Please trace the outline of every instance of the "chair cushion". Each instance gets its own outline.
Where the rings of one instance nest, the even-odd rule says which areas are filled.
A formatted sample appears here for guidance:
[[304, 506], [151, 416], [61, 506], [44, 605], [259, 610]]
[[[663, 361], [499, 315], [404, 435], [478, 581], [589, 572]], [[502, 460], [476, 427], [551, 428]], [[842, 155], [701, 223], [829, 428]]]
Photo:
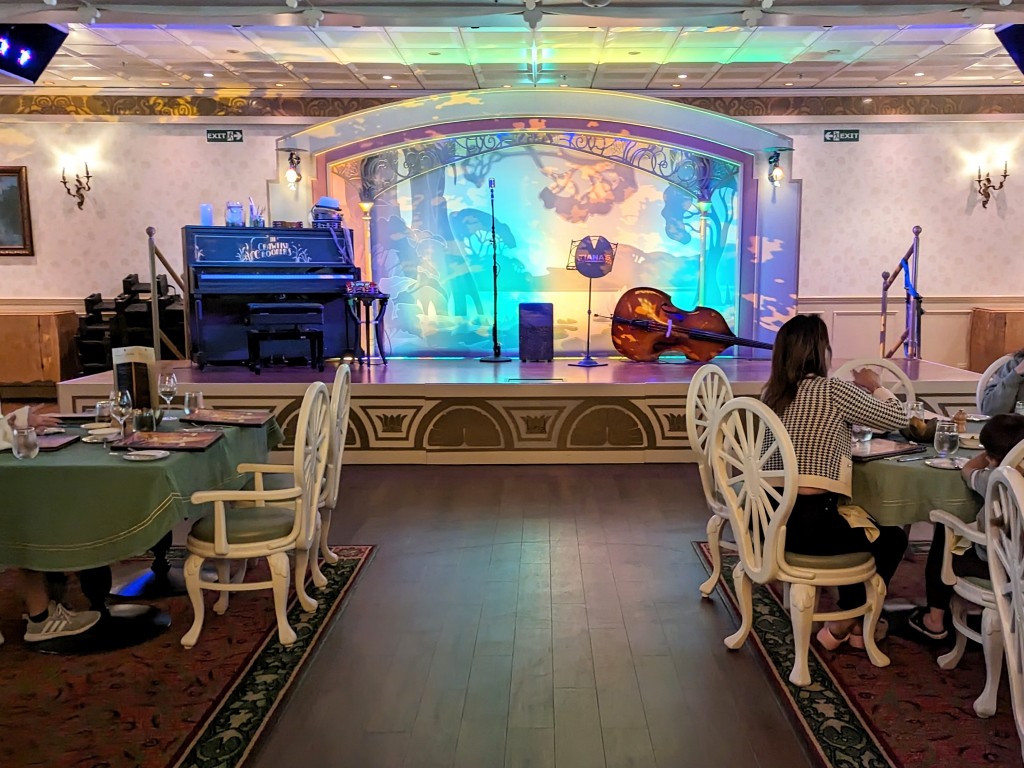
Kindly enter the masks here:
[[[295, 512], [287, 508], [267, 506], [228, 510], [226, 515], [227, 539], [229, 544], [243, 544], [276, 539], [287, 536], [292, 530], [295, 519]], [[214, 543], [214, 515], [209, 515], [200, 519], [193, 525], [190, 534], [193, 538], [210, 543]]]
[[993, 588], [991, 580], [980, 577], [972, 576], [958, 576], [957, 578], [967, 582], [978, 588], [988, 591], [992, 591]]
[[865, 565], [871, 561], [872, 555], [868, 552], [857, 552], [828, 556], [824, 556], [800, 554], [787, 551], [785, 555], [786, 563], [792, 566], [816, 570], [829, 570], [849, 568]]

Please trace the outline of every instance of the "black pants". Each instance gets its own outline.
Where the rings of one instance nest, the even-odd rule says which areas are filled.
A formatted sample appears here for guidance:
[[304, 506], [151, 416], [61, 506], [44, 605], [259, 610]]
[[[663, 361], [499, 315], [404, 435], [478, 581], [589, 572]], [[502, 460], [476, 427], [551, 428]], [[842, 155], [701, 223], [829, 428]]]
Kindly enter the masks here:
[[[875, 541], [869, 542], [862, 529], [852, 528], [838, 512], [838, 495], [834, 493], [808, 495], [798, 495], [787, 525], [786, 550], [800, 554], [825, 556], [859, 552], [870, 552], [874, 557], [877, 571], [887, 586], [899, 565], [909, 540], [901, 527], [879, 526], [880, 534]], [[866, 595], [863, 583], [838, 587], [838, 606], [845, 611], [865, 604]]]
[[[953, 587], [942, 582], [941, 574], [946, 527], [936, 524], [932, 541], [925, 568], [925, 580], [927, 604], [929, 608], [948, 610], [953, 591]], [[956, 575], [962, 577], [970, 576], [988, 579], [990, 575], [988, 563], [979, 557], [976, 549], [973, 545], [962, 555], [953, 557], [953, 570]]]

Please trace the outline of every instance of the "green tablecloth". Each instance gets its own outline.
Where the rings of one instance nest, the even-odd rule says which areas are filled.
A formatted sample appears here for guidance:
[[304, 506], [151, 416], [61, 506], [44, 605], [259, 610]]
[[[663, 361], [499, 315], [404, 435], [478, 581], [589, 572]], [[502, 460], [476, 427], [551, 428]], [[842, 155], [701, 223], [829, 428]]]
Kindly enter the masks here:
[[142, 552], [157, 543], [180, 520], [209, 513], [209, 505], [193, 506], [189, 499], [193, 492], [206, 489], [239, 489], [246, 480], [235, 471], [240, 462], [266, 462], [269, 447], [277, 445], [284, 437], [275, 421], [264, 428], [225, 427], [224, 436], [204, 452], [174, 452], [168, 458], [152, 462], [129, 462], [109, 453], [108, 446], [77, 443], [56, 452], [42, 453], [34, 460], [18, 460], [9, 452], [0, 453], [0, 566], [21, 567], [44, 571], [70, 571], [102, 566]]
[[[928, 521], [931, 509], [942, 509], [965, 521], [974, 521], [982, 504], [982, 499], [967, 487], [959, 471], [937, 469], [926, 465], [923, 461], [901, 462], [885, 459], [862, 463], [854, 462], [852, 485], [852, 502], [864, 508], [881, 525], [906, 525], [921, 521]], [[956, 456], [969, 458], [979, 452], [961, 449]], [[930, 457], [936, 455], [930, 447], [925, 455]]]

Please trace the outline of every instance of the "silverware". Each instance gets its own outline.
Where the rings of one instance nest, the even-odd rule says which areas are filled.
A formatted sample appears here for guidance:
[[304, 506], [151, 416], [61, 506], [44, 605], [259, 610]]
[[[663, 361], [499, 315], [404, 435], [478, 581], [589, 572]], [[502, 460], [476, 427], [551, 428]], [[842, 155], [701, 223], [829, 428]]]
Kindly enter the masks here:
[[922, 455], [920, 456], [908, 456], [895, 458], [895, 462], [908, 462], [913, 461], [924, 460], [929, 457]]

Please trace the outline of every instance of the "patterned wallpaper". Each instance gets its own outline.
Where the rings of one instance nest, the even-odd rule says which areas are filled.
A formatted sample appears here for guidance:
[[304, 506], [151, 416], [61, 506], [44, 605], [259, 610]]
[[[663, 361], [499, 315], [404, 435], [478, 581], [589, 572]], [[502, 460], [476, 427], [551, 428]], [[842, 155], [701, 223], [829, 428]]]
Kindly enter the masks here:
[[[216, 96], [39, 95], [35, 96], [0, 95], [0, 114], [17, 115], [76, 115], [235, 117], [245, 116], [312, 117], [333, 118], [386, 103], [393, 99], [361, 97], [311, 97], [305, 98], [238, 95]], [[936, 95], [875, 96], [866, 104], [861, 96], [760, 96], [672, 97], [668, 100], [737, 117], [779, 116], [880, 115], [939, 115], [1024, 114], [1024, 95]]]

